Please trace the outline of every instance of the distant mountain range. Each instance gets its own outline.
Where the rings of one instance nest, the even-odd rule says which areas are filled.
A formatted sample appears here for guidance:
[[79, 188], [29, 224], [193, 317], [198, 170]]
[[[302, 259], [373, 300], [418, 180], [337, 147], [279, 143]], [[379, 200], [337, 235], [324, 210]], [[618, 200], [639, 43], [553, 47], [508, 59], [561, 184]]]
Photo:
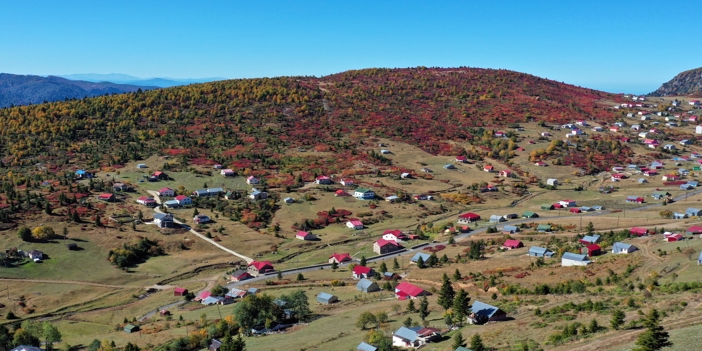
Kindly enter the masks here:
[[217, 77], [205, 78], [188, 78], [184, 79], [170, 78], [140, 78], [124, 74], [111, 73], [113, 74], [79, 74], [61, 75], [60, 77], [72, 80], [78, 80], [92, 82], [108, 82], [120, 84], [126, 84], [140, 86], [154, 86], [163, 88], [198, 83], [202, 83], [221, 80], [225, 80], [226, 78]]
[[677, 75], [671, 80], [665, 83], [657, 90], [649, 94], [651, 96], [691, 96], [702, 97], [702, 68], [697, 68], [691, 70], [685, 71]]
[[42, 103], [74, 98], [81, 98], [109, 94], [132, 92], [136, 91], [140, 89], [144, 90], [157, 89], [159, 86], [142, 86], [122, 84], [117, 84], [109, 82], [104, 82], [98, 83], [87, 81], [71, 80], [55, 76], [44, 77], [31, 75], [19, 75], [0, 73], [0, 107], [5, 107], [13, 105], [22, 105]]

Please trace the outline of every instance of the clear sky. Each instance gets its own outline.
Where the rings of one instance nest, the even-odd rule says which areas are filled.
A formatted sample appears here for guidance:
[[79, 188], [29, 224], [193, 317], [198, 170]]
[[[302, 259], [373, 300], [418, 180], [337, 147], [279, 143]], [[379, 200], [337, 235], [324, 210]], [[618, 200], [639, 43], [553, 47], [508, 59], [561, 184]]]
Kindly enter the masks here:
[[689, 1], [612, 0], [496, 1], [412, 1], [343, 1], [339, 0], [317, 1], [294, 0], [282, 1], [77, 1], [8, 1], [0, 2], [0, 72], [19, 74], [123, 73], [140, 77], [162, 77], [185, 78], [212, 77], [240, 78], [291, 75], [326, 75], [347, 70], [373, 67], [462, 66], [510, 69], [564, 82], [614, 92], [646, 93], [653, 90], [682, 71], [702, 66], [700, 39], [702, 30], [694, 15], [698, 8]]

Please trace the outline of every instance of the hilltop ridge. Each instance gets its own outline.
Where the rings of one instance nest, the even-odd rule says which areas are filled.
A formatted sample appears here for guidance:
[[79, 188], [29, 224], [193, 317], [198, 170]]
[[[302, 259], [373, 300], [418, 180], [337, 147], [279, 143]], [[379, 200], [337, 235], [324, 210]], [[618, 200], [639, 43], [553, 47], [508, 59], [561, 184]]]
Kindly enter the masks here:
[[693, 69], [682, 72], [669, 81], [661, 85], [662, 86], [648, 95], [653, 96], [693, 96], [698, 97], [702, 96], [702, 67]]

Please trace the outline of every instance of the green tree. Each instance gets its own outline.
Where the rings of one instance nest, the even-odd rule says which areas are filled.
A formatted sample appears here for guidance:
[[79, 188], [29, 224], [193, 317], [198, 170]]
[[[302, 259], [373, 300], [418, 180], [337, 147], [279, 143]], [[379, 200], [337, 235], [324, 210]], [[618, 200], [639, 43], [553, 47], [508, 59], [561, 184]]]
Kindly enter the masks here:
[[245, 342], [242, 337], [240, 333], [235, 340], [234, 338], [234, 340], [231, 347], [228, 351], [246, 351], [246, 346]]
[[596, 319], [593, 318], [590, 323], [588, 329], [590, 333], [595, 333], [599, 332], [601, 328]]
[[296, 280], [299, 281], [303, 281], [305, 279], [302, 273], [298, 273]]
[[393, 270], [399, 270], [400, 268], [399, 264], [396, 257], [395, 259], [394, 257], [393, 262]]
[[481, 336], [478, 334], [474, 334], [471, 339], [470, 345], [470, 349], [473, 351], [487, 351], [486, 347], [483, 343]]
[[14, 332], [13, 341], [14, 345], [26, 345], [39, 347], [42, 344], [39, 338], [23, 328], [19, 328]]
[[656, 351], [674, 344], [668, 340], [669, 335], [660, 324], [660, 315], [656, 309], [652, 309], [643, 321], [643, 324], [646, 329], [643, 333], [640, 334], [635, 344], [638, 346], [633, 349], [636, 351]]
[[453, 301], [456, 294], [450, 281], [446, 273], [444, 273], [442, 279], [443, 281], [442, 286], [439, 292], [439, 296], [437, 302], [441, 306], [446, 310], [447, 310], [453, 305]]
[[388, 271], [387, 267], [385, 262], [382, 262], [379, 268], [379, 271], [382, 273], [384, 273]]
[[278, 271], [277, 274], [277, 279], [280, 280], [283, 278], [282, 272], [280, 271]]
[[53, 214], [52, 213], [52, 208], [50, 202], [47, 201], [45, 205], [45, 209], [44, 209], [46, 214], [49, 215]]
[[462, 325], [465, 319], [468, 314], [469, 308], [470, 298], [468, 294], [464, 289], [460, 289], [454, 298], [452, 308], [455, 319], [459, 325]]
[[[43, 331], [43, 335], [47, 351], [53, 350], [53, 343], [60, 342], [62, 336], [58, 329], [51, 323], [47, 321], [45, 321], [42, 326]], [[138, 349], [134, 351], [139, 351]]]
[[460, 330], [459, 331], [458, 330], [453, 338], [453, 341], [451, 349], [454, 350], [465, 345], [465, 341]]
[[367, 261], [365, 255], [363, 255], [360, 260], [359, 266], [360, 265], [365, 267], [367, 265]]
[[612, 312], [612, 317], [610, 323], [611, 327], [615, 330], [619, 330], [619, 329], [624, 323], [625, 318], [625, 314], [622, 310], [617, 309]]
[[18, 229], [18, 236], [21, 240], [26, 241], [31, 241], [32, 239], [32, 231], [28, 228], [23, 226]]
[[452, 277], [454, 282], [462, 279], [462, 276], [458, 268], [457, 267]]
[[378, 324], [378, 322], [376, 316], [372, 313], [367, 311], [367, 312], [362, 313], [358, 318], [356, 323], [356, 327], [362, 329], [360, 330], [365, 330], [369, 325], [374, 326]]
[[425, 263], [422, 257], [420, 256], [417, 260], [416, 265], [421, 269], [425, 268]]
[[403, 325], [408, 328], [412, 327], [413, 321], [411, 317], [406, 317], [408, 318], [403, 321]]
[[586, 227], [587, 236], [588, 235], [592, 235], [594, 232], [594, 226], [592, 222], [589, 222]]
[[379, 325], [382, 324], [387, 323], [389, 318], [387, 313], [384, 311], [379, 311], [381, 312], [377, 312], [375, 316]]
[[97, 227], [101, 227], [102, 225], [101, 220], [99, 214], [96, 214], [94, 224]]
[[408, 304], [406, 310], [409, 313], [413, 313], [417, 311], [413, 300], [411, 298], [408, 302]]
[[132, 342], [128, 342], [125, 346], [123, 350], [124, 351], [140, 351], [140, 348], [135, 344], [130, 343]]
[[335, 260], [333, 263], [332, 261], [331, 268], [334, 272], [338, 269], [338, 264]]
[[426, 318], [429, 314], [430, 313], [428, 309], [428, 301], [426, 297], [427, 296], [423, 296], [420, 302], [419, 311], [419, 316], [424, 322]]

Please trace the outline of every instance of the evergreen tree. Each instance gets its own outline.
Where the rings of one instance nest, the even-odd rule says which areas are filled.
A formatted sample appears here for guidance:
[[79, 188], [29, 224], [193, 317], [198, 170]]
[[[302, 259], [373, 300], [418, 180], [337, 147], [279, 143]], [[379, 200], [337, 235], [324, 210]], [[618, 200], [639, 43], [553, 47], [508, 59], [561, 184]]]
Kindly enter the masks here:
[[441, 257], [440, 262], [443, 264], [445, 264], [449, 262], [449, 260], [446, 254], [445, 254]]
[[18, 231], [18, 236], [21, 240], [25, 241], [29, 241], [32, 240], [32, 234], [30, 229], [26, 227], [20, 227]]
[[425, 268], [425, 266], [423, 258], [420, 256], [417, 261], [416, 263], [419, 268], [421, 269]]
[[462, 279], [462, 276], [458, 268], [457, 267], [452, 277], [454, 281], [457, 281]]
[[640, 334], [636, 342], [637, 347], [633, 350], [638, 351], [656, 351], [674, 344], [668, 340], [669, 335], [660, 324], [660, 315], [656, 309], [652, 309], [645, 319], [643, 324], [646, 329], [643, 333]]
[[439, 292], [439, 295], [437, 303], [441, 306], [447, 311], [453, 304], [453, 300], [456, 295], [451, 283], [446, 273], [444, 273], [442, 279], [443, 281], [442, 286]]
[[400, 268], [399, 264], [396, 257], [395, 259], [394, 257], [393, 262], [393, 270], [399, 270]]
[[334, 272], [335, 271], [338, 269], [338, 264], [335, 260], [333, 263], [332, 261], [331, 268]]
[[382, 262], [379, 268], [379, 269], [381, 273], [385, 273], [389, 271], [388, 270], [385, 262]]
[[451, 349], [454, 350], [460, 347], [462, 347], [465, 343], [465, 341], [460, 331], [457, 331], [457, 332], [453, 339], [453, 343]]
[[424, 322], [429, 313], [430, 313], [428, 309], [428, 301], [426, 297], [427, 296], [423, 296], [420, 302], [419, 311], [419, 316]]
[[430, 255], [430, 256], [427, 260], [427, 265], [430, 267], [435, 267], [438, 263], [438, 258], [435, 252]]
[[366, 255], [363, 255], [360, 260], [359, 266], [360, 265], [365, 267], [367, 264], [367, 260], [365, 256]]
[[408, 328], [412, 326], [413, 322], [413, 321], [411, 317], [407, 317], [407, 318], [404, 322], [403, 320], [403, 325]]
[[622, 310], [617, 309], [612, 312], [612, 317], [610, 322], [611, 326], [614, 330], [619, 330], [619, 328], [623, 325], [625, 318], [625, 314]]
[[486, 347], [483, 343], [482, 339], [479, 334], [474, 334], [472, 338], [471, 337], [470, 349], [473, 351], [487, 351]]
[[99, 214], [96, 214], [95, 221], [95, 226], [100, 227], [101, 227], [102, 224], [100, 218]]
[[459, 290], [454, 299], [452, 307], [454, 316], [459, 325], [462, 325], [465, 319], [468, 314], [469, 308], [470, 298], [468, 294], [464, 289]]
[[244, 340], [242, 338], [240, 333], [235, 340], [233, 342], [231, 347], [229, 351], [246, 351], [246, 345]]
[[412, 313], [416, 312], [416, 308], [413, 300], [411, 298], [408, 302], [408, 304], [406, 310], [408, 313]]

